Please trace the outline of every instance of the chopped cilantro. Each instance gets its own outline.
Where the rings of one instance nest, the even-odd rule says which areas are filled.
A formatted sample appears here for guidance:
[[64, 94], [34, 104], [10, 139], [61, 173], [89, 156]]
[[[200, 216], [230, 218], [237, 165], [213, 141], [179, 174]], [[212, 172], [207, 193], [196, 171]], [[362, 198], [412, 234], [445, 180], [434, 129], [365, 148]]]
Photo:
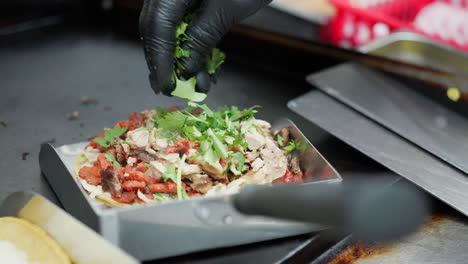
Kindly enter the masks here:
[[[177, 26], [176, 33], [176, 45], [173, 53], [174, 55], [174, 65], [173, 80], [175, 83], [175, 88], [171, 95], [187, 99], [191, 102], [198, 102], [202, 101], [206, 98], [206, 94], [196, 92], [195, 88], [196, 86], [196, 78], [187, 76], [185, 67], [182, 64], [179, 59], [186, 57], [190, 57], [190, 50], [185, 50], [181, 47], [184, 42], [192, 40], [186, 33], [188, 27], [188, 23], [192, 20], [193, 14], [189, 14], [184, 17], [182, 22]], [[226, 55], [218, 49], [216, 47], [209, 56], [208, 55], [205, 61], [205, 66], [208, 73], [211, 74], [215, 73], [216, 69], [224, 62]]]
[[[240, 175], [245, 168], [245, 158], [243, 154], [239, 152], [233, 152], [235, 153], [230, 153], [229, 157], [230, 156], [236, 163], [231, 165], [231, 171], [236, 175]], [[235, 164], [236, 165], [238, 166], [236, 168]], [[232, 166], [234, 165], [234, 167]], [[234, 170], [232, 169], [234, 168]]]
[[164, 180], [164, 181], [173, 180], [171, 181], [176, 182], [177, 172], [176, 174], [176, 169], [174, 165], [171, 165], [166, 168], [166, 172], [164, 172], [162, 176]]
[[305, 141], [301, 141], [293, 139], [293, 140], [289, 141], [291, 142], [286, 146], [282, 148], [289, 153], [290, 153], [295, 150], [302, 151], [306, 150], [307, 146], [307, 144]]
[[160, 201], [167, 201], [171, 199], [169, 198], [162, 193], [154, 193], [154, 196], [155, 200]]
[[196, 81], [195, 77], [190, 78], [190, 79], [183, 81], [177, 78], [176, 79], [176, 88], [172, 91], [171, 95], [187, 99], [190, 101], [197, 102], [203, 101], [206, 97], [207, 95], [203, 93], [199, 93], [195, 91]]
[[178, 165], [176, 176], [176, 180], [175, 182], [177, 185], [177, 193], [178, 199], [182, 199], [187, 197], [187, 195], [184, 188], [183, 189], [182, 180], [182, 171], [185, 164], [186, 156], [184, 153]]
[[107, 161], [112, 162], [114, 166], [119, 167], [121, 167], [121, 165], [110, 152], [106, 152], [105, 155]]
[[158, 129], [177, 131], [182, 129], [186, 121], [187, 117], [185, 114], [179, 111], [175, 111], [173, 112], [169, 112], [165, 114], [161, 117], [156, 118], [156, 122], [158, 126]]
[[148, 168], [152, 168], [153, 166], [151, 164], [145, 163], [145, 166]]
[[123, 135], [128, 129], [127, 127], [119, 128], [121, 127], [116, 126], [115, 127], [109, 130], [105, 131], [104, 136], [105, 137], [97, 137], [93, 139], [93, 140], [102, 146], [107, 148], [111, 146], [115, 139], [115, 137], [119, 137]]
[[226, 57], [225, 53], [224, 53], [217, 48], [214, 48], [211, 54], [207, 56], [205, 63], [205, 65], [206, 69], [209, 74], [214, 74], [219, 66], [224, 63]]
[[282, 136], [281, 135], [277, 135], [277, 140], [278, 146], [283, 147], [284, 147], [284, 140]]

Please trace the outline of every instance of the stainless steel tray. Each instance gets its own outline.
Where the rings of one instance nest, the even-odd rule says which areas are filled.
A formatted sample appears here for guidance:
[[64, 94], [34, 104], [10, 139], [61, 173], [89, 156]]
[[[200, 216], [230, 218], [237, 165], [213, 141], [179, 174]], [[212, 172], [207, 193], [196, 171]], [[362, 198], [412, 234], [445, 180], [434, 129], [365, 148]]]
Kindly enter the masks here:
[[[301, 234], [326, 229], [326, 226], [285, 221], [262, 217], [245, 216], [236, 211], [230, 201], [230, 195], [224, 195], [209, 197], [197, 197], [181, 201], [174, 201], [158, 204], [143, 206], [123, 208], [107, 208], [88, 196], [78, 183], [74, 174], [74, 160], [87, 143], [84, 142], [55, 148], [50, 143], [42, 146], [39, 159], [42, 171], [67, 211], [102, 235], [106, 239], [122, 248], [140, 260], [147, 260], [172, 256], [203, 250], [244, 244]], [[302, 158], [306, 160], [302, 164], [307, 172], [317, 175], [316, 180], [305, 184], [327, 183], [332, 184], [338, 184], [342, 181], [340, 176], [302, 134], [290, 120], [281, 119], [272, 126], [274, 130], [284, 127], [288, 127], [295, 138], [306, 140], [309, 146]], [[325, 178], [320, 176], [320, 171], [333, 172]], [[327, 165], [332, 170], [323, 170]]]

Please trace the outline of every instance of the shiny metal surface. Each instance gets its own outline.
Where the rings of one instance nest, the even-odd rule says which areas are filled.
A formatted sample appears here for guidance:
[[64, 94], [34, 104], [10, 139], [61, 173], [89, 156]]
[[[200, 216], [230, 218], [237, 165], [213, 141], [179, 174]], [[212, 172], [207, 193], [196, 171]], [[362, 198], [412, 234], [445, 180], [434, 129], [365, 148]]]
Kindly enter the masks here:
[[411, 143], [360, 114], [319, 91], [313, 91], [289, 102], [288, 106], [294, 111], [308, 119], [366, 155], [414, 183], [462, 213], [468, 216], [468, 177], [464, 173]]
[[[307, 224], [255, 216], [246, 216], [239, 213], [229, 201], [231, 196], [225, 195], [210, 197], [196, 197], [191, 199], [144, 206], [123, 208], [108, 208], [88, 196], [77, 182], [74, 170], [74, 162], [78, 153], [88, 144], [84, 142], [55, 148], [51, 144], [43, 145], [40, 154], [40, 165], [46, 177], [67, 211], [94, 229], [105, 238], [122, 248], [140, 260], [147, 260], [172, 256], [203, 250], [244, 244], [307, 233], [326, 229], [324, 225]], [[319, 183], [328, 182], [338, 184], [341, 180], [340, 175], [332, 168], [333, 174], [325, 179], [317, 178], [315, 182]], [[317, 164], [316, 168], [321, 168], [329, 163], [320, 159], [321, 155], [317, 153], [313, 157], [318, 158], [312, 164]], [[295, 127], [291, 121], [281, 120], [279, 124], [272, 127], [277, 128], [282, 126]], [[309, 146], [309, 150], [316, 151], [314, 147]]]
[[411, 89], [409, 85], [383, 74], [359, 65], [345, 64], [308, 76], [308, 81], [312, 83], [331, 96], [350, 106], [361, 113], [447, 162], [468, 174], [468, 120], [460, 115], [443, 107], [435, 102]]
[[134, 258], [130, 256], [101, 237], [89, 228], [72, 217], [64, 211], [40, 195], [29, 192], [17, 192], [8, 196], [0, 205], [0, 216], [12, 216], [24, 219], [38, 226], [45, 231], [60, 245], [75, 264], [87, 264], [91, 263], [98, 264], [116, 263], [127, 264], [136, 264], [140, 263]]
[[392, 34], [387, 37], [378, 39], [366, 45], [362, 46], [359, 50], [365, 53], [376, 55], [408, 63], [440, 70], [468, 75], [468, 54], [457, 50], [451, 47], [433, 41], [421, 35], [409, 32], [398, 32]]

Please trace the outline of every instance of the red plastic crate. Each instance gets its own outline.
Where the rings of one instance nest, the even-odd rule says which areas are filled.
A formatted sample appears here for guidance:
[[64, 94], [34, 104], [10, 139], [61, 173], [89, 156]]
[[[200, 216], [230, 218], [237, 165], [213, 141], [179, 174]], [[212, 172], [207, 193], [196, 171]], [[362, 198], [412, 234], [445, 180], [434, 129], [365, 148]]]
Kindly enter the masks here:
[[407, 30], [422, 34], [436, 41], [450, 45], [459, 50], [468, 51], [468, 0], [329, 0], [337, 9], [336, 16], [329, 21], [322, 31], [322, 38], [330, 43], [344, 47], [351, 48], [355, 48], [367, 43], [374, 39], [385, 36], [394, 31], [401, 30]]

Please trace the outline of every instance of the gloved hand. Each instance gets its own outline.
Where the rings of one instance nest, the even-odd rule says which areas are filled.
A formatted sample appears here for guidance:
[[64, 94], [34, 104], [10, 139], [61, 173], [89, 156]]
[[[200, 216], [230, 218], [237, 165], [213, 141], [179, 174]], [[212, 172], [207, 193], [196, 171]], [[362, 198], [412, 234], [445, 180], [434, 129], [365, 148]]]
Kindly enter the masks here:
[[144, 47], [145, 56], [150, 72], [149, 78], [151, 86], [156, 93], [162, 92], [164, 94], [169, 95], [175, 87], [172, 78], [174, 66], [174, 50], [176, 42], [176, 28], [185, 16], [190, 13], [194, 13], [194, 17], [188, 26], [186, 33], [192, 39], [183, 43], [182, 48], [190, 52], [190, 56], [180, 60], [188, 75], [197, 77], [197, 92], [209, 92], [211, 78], [203, 67], [205, 59], [222, 37], [232, 26], [256, 12], [273, 0], [145, 0], [143, 8], [140, 15], [139, 28]]

